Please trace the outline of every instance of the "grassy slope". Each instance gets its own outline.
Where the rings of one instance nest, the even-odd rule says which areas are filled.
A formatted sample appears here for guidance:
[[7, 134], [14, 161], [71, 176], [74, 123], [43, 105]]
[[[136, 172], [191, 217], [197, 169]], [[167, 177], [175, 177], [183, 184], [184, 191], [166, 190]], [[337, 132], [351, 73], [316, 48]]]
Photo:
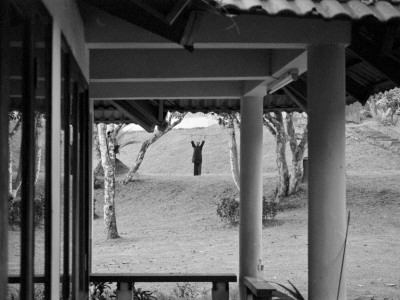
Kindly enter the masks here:
[[[222, 197], [236, 193], [230, 174], [229, 157], [227, 150], [227, 134], [217, 126], [205, 129], [177, 130], [170, 132], [149, 149], [140, 171], [138, 180], [130, 184], [117, 186], [116, 204], [119, 230], [122, 238], [115, 241], [104, 241], [101, 218], [95, 221], [93, 240], [94, 258], [93, 267], [95, 272], [238, 272], [238, 230], [221, 223], [216, 214], [216, 207]], [[392, 297], [400, 296], [400, 237], [399, 174], [390, 173], [400, 169], [398, 156], [358, 138], [352, 129], [348, 127], [347, 136], [348, 209], [352, 212], [347, 262], [347, 270], [349, 300], [364, 294]], [[307, 290], [307, 225], [306, 190], [293, 200], [302, 207], [280, 213], [277, 218], [283, 225], [263, 229], [263, 260], [266, 267], [265, 278], [285, 283], [287, 279], [293, 281], [305, 294]], [[192, 177], [190, 134], [205, 134], [217, 136], [208, 136], [204, 148], [203, 176]], [[264, 167], [265, 172], [275, 171], [275, 157], [272, 137], [266, 132], [264, 142], [265, 146]], [[120, 159], [128, 165], [133, 161], [141, 142], [123, 150]], [[264, 180], [264, 190], [266, 194], [271, 194], [276, 182], [274, 174], [266, 174]], [[147, 134], [137, 133], [137, 140], [143, 140]], [[98, 199], [102, 199], [102, 192], [98, 190], [94, 193]], [[387, 283], [396, 283], [398, 288], [386, 287]], [[96, 209], [101, 215], [101, 202]]]
[[[102, 218], [93, 221], [93, 272], [238, 272], [238, 229], [221, 223], [216, 214], [216, 207], [222, 197], [236, 193], [230, 174], [229, 157], [227, 149], [227, 133], [216, 126], [207, 129], [173, 130], [150, 147], [140, 170], [139, 180], [127, 185], [117, 184], [116, 205], [119, 231], [122, 238], [114, 241], [104, 241]], [[347, 280], [349, 299], [366, 294], [400, 299], [400, 229], [399, 180], [400, 160], [398, 155], [372, 145], [360, 138], [348, 127], [346, 143], [346, 159], [348, 179], [347, 200], [352, 216], [349, 234], [347, 264]], [[263, 257], [266, 278], [281, 282], [291, 279], [305, 294], [307, 290], [307, 225], [306, 186], [299, 196], [291, 200], [301, 207], [280, 213], [277, 218], [283, 225], [263, 229]], [[208, 134], [204, 148], [203, 176], [193, 177], [192, 172], [190, 134]], [[274, 142], [269, 133], [265, 131], [264, 142], [264, 172], [275, 172]], [[19, 230], [10, 231], [10, 272], [17, 272], [19, 260]], [[139, 142], [122, 150], [120, 159], [128, 165], [132, 163], [142, 142], [149, 134], [140, 132], [133, 135]], [[273, 174], [265, 173], [264, 190], [266, 194], [271, 194], [277, 180]], [[97, 211], [101, 216], [102, 204], [102, 190], [95, 190], [95, 196], [98, 200]], [[38, 228], [36, 238], [38, 251], [43, 248], [43, 232]], [[38, 255], [37, 273], [43, 268], [43, 258]], [[396, 283], [397, 287], [387, 287], [386, 283]], [[159, 284], [151, 288], [160, 288]]]
[[[202, 174], [225, 174], [230, 173], [229, 155], [228, 148], [228, 135], [226, 131], [217, 125], [211, 127], [202, 129], [173, 130], [161, 138], [148, 149], [144, 160], [139, 170], [139, 173], [148, 174], [193, 174], [193, 168], [192, 159], [191, 135], [207, 135], [205, 144], [203, 150], [203, 155]], [[348, 172], [368, 172], [391, 171], [400, 170], [400, 160], [397, 155], [390, 152], [382, 150], [361, 139], [357, 139], [357, 135], [353, 132], [352, 128], [348, 128], [347, 132], [346, 147], [346, 168]], [[264, 172], [276, 172], [276, 166], [275, 143], [271, 134], [266, 130], [264, 130], [264, 149], [263, 168]], [[134, 132], [133, 137], [138, 142], [122, 149], [119, 158], [124, 163], [129, 166], [135, 161], [138, 152], [143, 141], [147, 139], [151, 134], [144, 132]], [[289, 149], [287, 149], [288, 159], [290, 165], [291, 157]], [[237, 140], [239, 146], [240, 144], [240, 134], [237, 134]]]

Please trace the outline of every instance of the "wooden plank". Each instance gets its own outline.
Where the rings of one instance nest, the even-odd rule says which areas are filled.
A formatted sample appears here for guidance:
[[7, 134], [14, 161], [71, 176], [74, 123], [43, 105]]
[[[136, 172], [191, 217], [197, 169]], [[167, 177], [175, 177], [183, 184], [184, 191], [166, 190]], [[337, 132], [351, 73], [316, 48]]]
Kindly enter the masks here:
[[251, 292], [254, 296], [259, 297], [263, 297], [270, 296], [274, 290], [275, 292], [277, 288], [275, 288], [270, 284], [267, 281], [258, 279], [254, 277], [244, 277], [244, 284]]
[[[9, 275], [8, 278], [8, 283], [11, 284], [20, 284], [21, 282], [21, 276], [19, 275]], [[45, 275], [35, 275], [33, 278], [33, 283], [45, 283], [46, 279], [45, 280]]]
[[264, 80], [268, 78], [270, 70], [270, 58], [268, 50], [260, 49], [243, 50], [241, 49], [226, 49], [222, 50], [208, 49], [199, 49], [192, 53], [182, 49], [164, 49], [160, 50], [154, 49], [97, 49], [90, 51], [90, 74], [91, 82], [119, 82], [127, 81], [131, 82], [158, 81], [209, 80], [213, 78], [223, 80]]
[[3, 145], [0, 149], [0, 164], [3, 170], [0, 174], [0, 295], [7, 295], [7, 280], [8, 258], [8, 226], [9, 176], [8, 168], [9, 158], [9, 146], [8, 136], [9, 120], [8, 116], [10, 103], [9, 94], [8, 72], [9, 34], [9, 1], [0, 1], [0, 144]]
[[197, 274], [193, 273], [184, 274], [178, 273], [115, 273], [95, 273], [90, 275], [90, 281], [93, 282], [237, 282], [237, 278], [236, 274], [231, 273], [221, 274], [213, 274], [201, 273]]

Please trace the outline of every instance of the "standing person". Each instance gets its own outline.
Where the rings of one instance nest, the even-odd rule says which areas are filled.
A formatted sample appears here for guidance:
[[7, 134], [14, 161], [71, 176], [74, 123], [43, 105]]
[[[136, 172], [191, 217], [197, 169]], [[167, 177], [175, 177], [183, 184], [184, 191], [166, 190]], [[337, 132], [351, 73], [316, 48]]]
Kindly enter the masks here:
[[195, 144], [192, 140], [191, 143], [193, 148], [194, 148], [192, 160], [192, 163], [194, 163], [194, 176], [202, 175], [201, 174], [202, 155], [202, 149], [205, 142], [205, 136], [203, 136], [203, 140], [201, 144], [198, 142]]

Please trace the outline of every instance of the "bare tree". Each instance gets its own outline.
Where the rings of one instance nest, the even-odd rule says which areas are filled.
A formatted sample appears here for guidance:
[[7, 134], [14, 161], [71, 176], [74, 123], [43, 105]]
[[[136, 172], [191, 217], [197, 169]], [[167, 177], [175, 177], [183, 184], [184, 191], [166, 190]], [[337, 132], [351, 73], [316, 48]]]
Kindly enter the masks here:
[[276, 142], [276, 160], [278, 171], [278, 184], [276, 189], [275, 202], [279, 203], [283, 197], [287, 196], [288, 194], [290, 178], [289, 171], [287, 163], [286, 154], [286, 142], [287, 140], [283, 120], [282, 112], [278, 111], [278, 112], [264, 114], [263, 119], [263, 123], [268, 129], [274, 137]]
[[105, 231], [107, 239], [114, 239], [119, 238], [117, 227], [115, 211], [115, 203], [114, 199], [115, 195], [115, 133], [120, 129], [121, 125], [110, 124], [106, 125], [103, 122], [97, 125], [98, 132], [98, 136], [101, 159], [102, 166], [104, 171], [104, 217]]
[[[278, 203], [285, 197], [297, 193], [303, 174], [302, 162], [307, 144], [308, 140], [308, 133], [306, 125], [300, 137], [296, 134], [293, 119], [293, 113], [286, 114], [286, 129], [282, 112], [275, 112], [273, 113], [268, 113], [264, 114], [263, 119], [264, 124], [274, 137], [276, 141], [276, 154], [277, 156], [276, 160], [278, 171], [278, 183], [274, 202]], [[289, 141], [290, 148], [292, 155], [293, 174], [290, 174], [287, 162], [286, 153], [286, 143]], [[301, 142], [297, 142], [298, 138]]]
[[308, 132], [307, 123], [303, 131], [303, 132], [299, 138], [299, 142], [297, 142], [298, 139], [296, 134], [295, 129], [293, 122], [293, 113], [291, 113], [286, 115], [287, 132], [291, 151], [292, 155], [293, 174], [290, 175], [290, 183], [288, 193], [289, 196], [297, 192], [300, 183], [303, 177], [303, 170], [302, 163], [307, 145], [308, 141]]
[[229, 136], [229, 147], [230, 161], [232, 177], [235, 184], [240, 192], [240, 173], [237, 146], [235, 129], [236, 127], [240, 128], [240, 113], [219, 113], [219, 125], [227, 129]]
[[13, 128], [9, 133], [9, 148], [10, 146], [9, 153], [9, 194], [11, 199], [15, 199], [16, 196], [21, 185], [21, 167], [20, 169], [21, 164], [19, 164], [17, 176], [17, 177], [14, 184], [13, 181], [13, 141], [22, 124], [22, 117], [20, 113], [16, 111], [13, 111], [9, 116], [9, 120], [11, 121], [15, 121], [15, 124]]
[[123, 181], [126, 184], [134, 179], [134, 176], [143, 161], [145, 155], [148, 148], [155, 142], [160, 138], [167, 133], [182, 121], [187, 113], [178, 113], [180, 112], [171, 113], [169, 112], [166, 119], [162, 127], [157, 126], [157, 128], [153, 135], [143, 143], [134, 163], [130, 168], [125, 177]]
[[35, 143], [36, 163], [36, 167], [35, 184], [36, 184], [39, 178], [41, 165], [42, 152], [44, 136], [44, 131], [45, 121], [44, 114], [38, 112], [35, 116]]

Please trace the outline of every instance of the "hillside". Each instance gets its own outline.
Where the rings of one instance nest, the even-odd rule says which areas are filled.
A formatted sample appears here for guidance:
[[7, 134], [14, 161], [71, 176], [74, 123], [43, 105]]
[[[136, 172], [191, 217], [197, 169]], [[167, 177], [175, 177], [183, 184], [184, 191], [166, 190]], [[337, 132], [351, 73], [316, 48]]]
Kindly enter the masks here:
[[[93, 272], [211, 272], [238, 272], [238, 228], [222, 223], [216, 213], [216, 209], [222, 198], [238, 194], [230, 174], [227, 133], [217, 126], [204, 129], [173, 130], [150, 147], [136, 180], [126, 185], [118, 182], [116, 186], [116, 209], [118, 228], [121, 239], [110, 241], [104, 240], [102, 213], [103, 190], [94, 190], [97, 201], [96, 211], [100, 217], [93, 223]], [[400, 300], [400, 204], [399, 200], [400, 160], [397, 153], [370, 140], [360, 133], [360, 125], [351, 125], [346, 128], [347, 207], [351, 214], [347, 254], [347, 286], [349, 299], [384, 299]], [[302, 184], [302, 190], [298, 195], [287, 200], [292, 208], [279, 213], [274, 226], [263, 229], [263, 261], [265, 267], [264, 278], [283, 283], [290, 280], [307, 296], [307, 186]], [[276, 184], [274, 142], [269, 132], [264, 132], [264, 193], [267, 197], [272, 194]], [[190, 139], [192, 135], [207, 135], [204, 150], [203, 176], [193, 177], [192, 171]], [[150, 135], [143, 132], [138, 132], [133, 135], [139, 142], [121, 151], [120, 160], [129, 165], [134, 160], [141, 143]], [[156, 291], [158, 295], [172, 295], [176, 284], [160, 284], [139, 285]], [[194, 284], [189, 287], [200, 294], [209, 292], [209, 285]], [[231, 299], [237, 299], [237, 285], [231, 285]], [[160, 299], [174, 299], [168, 296]]]
[[[203, 149], [203, 155], [202, 174], [226, 174], [230, 173], [229, 155], [228, 146], [228, 134], [226, 130], [217, 125], [215, 125], [207, 128], [187, 129], [174, 129], [161, 138], [149, 147], [144, 160], [139, 170], [140, 174], [186, 174], [188, 175], [193, 173], [193, 165], [191, 161], [193, 151], [190, 142], [193, 134], [193, 139], [199, 139], [206, 134], [206, 142]], [[347, 172], [383, 172], [400, 170], [400, 163], [399, 154], [393, 152], [378, 146], [372, 144], [357, 132], [357, 125], [348, 125], [346, 131], [346, 166]], [[152, 134], [141, 131], [137, 131], [132, 134], [132, 138], [138, 142], [122, 149], [119, 158], [122, 162], [129, 166], [134, 162], [141, 145]], [[264, 150], [263, 169], [265, 173], [276, 172], [276, 165], [275, 142], [271, 134], [266, 130], [264, 130]], [[291, 160], [290, 150], [287, 149], [287, 159], [290, 166]], [[237, 132], [237, 142], [240, 147], [240, 134]]]

